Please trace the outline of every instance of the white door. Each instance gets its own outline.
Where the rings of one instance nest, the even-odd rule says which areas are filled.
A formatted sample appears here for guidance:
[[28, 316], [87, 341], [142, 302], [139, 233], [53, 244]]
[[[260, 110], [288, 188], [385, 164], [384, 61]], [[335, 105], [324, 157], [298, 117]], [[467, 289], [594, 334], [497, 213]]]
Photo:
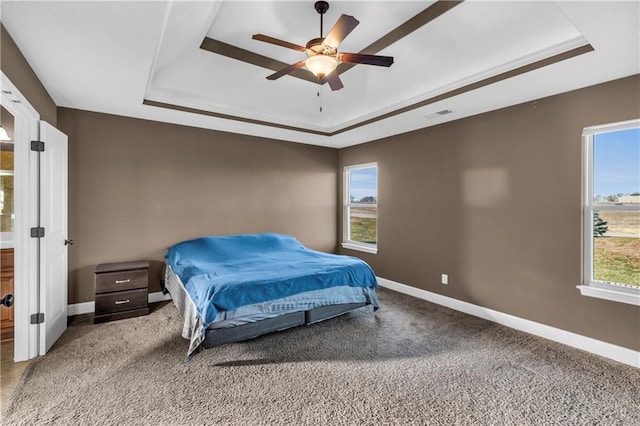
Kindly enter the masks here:
[[44, 322], [40, 327], [40, 355], [44, 355], [64, 332], [67, 325], [67, 282], [68, 276], [67, 229], [68, 190], [67, 181], [68, 168], [67, 149], [67, 136], [47, 122], [40, 121], [40, 141], [44, 142], [44, 152], [40, 152], [40, 226], [44, 228], [44, 237], [40, 239], [40, 310], [44, 315]]

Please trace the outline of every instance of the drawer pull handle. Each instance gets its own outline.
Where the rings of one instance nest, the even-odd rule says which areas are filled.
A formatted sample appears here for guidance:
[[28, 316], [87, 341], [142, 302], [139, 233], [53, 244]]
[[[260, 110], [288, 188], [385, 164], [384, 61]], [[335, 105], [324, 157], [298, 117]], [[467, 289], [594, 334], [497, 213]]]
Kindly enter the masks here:
[[130, 279], [125, 279], [127, 280], [116, 280], [115, 283], [117, 284], [126, 283], [130, 282]]
[[128, 299], [126, 300], [119, 300], [115, 301], [115, 304], [118, 305], [123, 304], [130, 303], [130, 300]]

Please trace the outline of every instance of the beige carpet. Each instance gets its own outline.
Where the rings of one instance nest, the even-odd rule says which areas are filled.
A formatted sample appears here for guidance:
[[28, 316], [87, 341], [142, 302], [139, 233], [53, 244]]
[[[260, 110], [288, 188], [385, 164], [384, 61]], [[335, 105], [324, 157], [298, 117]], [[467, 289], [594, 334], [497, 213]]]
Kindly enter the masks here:
[[179, 336], [182, 321], [172, 303], [157, 305], [150, 316], [96, 325], [86, 319], [76, 320], [50, 352], [30, 365], [18, 385], [3, 416], [2, 424], [59, 424], [63, 425], [126, 424], [292, 425], [465, 424], [536, 425], [559, 424], [640, 425], [640, 370], [390, 291], [379, 290], [381, 309], [375, 314], [368, 308], [321, 323], [281, 332], [242, 343], [206, 350], [189, 362], [184, 361], [188, 343]]

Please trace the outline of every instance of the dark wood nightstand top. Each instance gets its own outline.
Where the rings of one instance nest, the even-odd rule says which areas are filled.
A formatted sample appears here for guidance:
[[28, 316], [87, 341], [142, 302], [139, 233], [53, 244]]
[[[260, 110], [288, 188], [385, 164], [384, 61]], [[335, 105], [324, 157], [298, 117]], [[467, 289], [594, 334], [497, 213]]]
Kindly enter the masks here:
[[97, 273], [113, 272], [120, 271], [142, 269], [149, 269], [149, 261], [135, 261], [133, 262], [105, 263], [97, 265], [94, 272]]

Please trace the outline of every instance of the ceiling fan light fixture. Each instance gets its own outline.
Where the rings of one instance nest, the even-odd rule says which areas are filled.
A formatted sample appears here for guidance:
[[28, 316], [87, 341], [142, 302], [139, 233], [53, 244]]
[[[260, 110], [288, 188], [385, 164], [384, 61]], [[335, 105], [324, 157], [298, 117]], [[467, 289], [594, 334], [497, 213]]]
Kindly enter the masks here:
[[333, 57], [327, 55], [319, 54], [317, 55], [313, 55], [306, 59], [305, 64], [306, 68], [316, 76], [321, 78], [329, 74], [334, 71], [338, 64], [337, 60]]

